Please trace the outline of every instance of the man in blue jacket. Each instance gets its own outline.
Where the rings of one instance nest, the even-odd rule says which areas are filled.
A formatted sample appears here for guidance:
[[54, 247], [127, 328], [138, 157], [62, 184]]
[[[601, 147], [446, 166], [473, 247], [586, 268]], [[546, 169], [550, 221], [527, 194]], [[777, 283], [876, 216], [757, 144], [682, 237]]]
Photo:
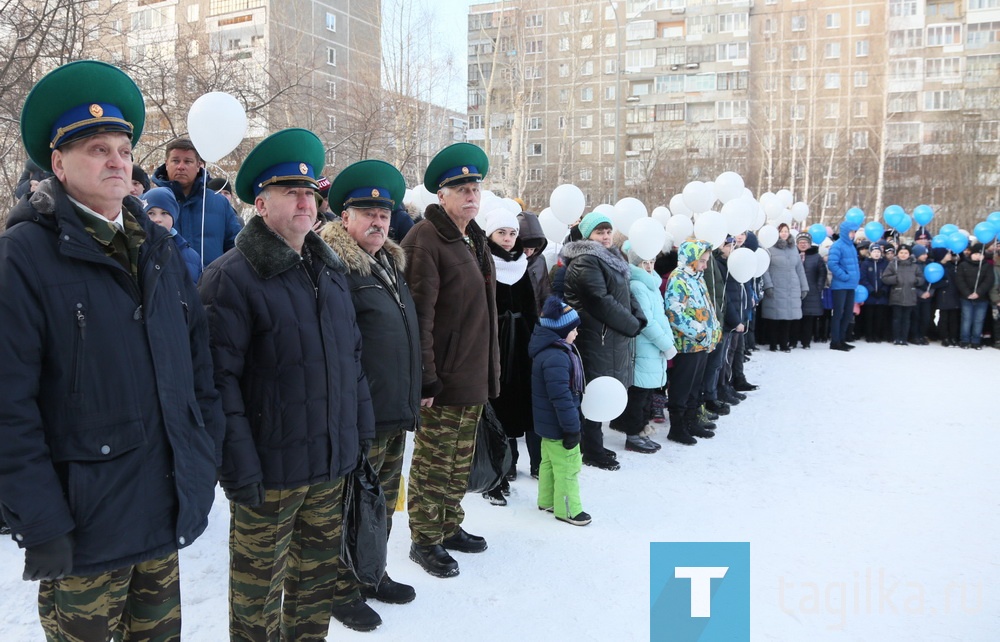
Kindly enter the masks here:
[[174, 227], [191, 245], [194, 250], [202, 257], [203, 267], [211, 263], [225, 252], [234, 247], [236, 236], [242, 228], [242, 222], [226, 197], [205, 187], [208, 176], [202, 160], [191, 141], [185, 138], [178, 138], [167, 144], [165, 163], [155, 170], [152, 180], [159, 186], [171, 188], [181, 208], [179, 216], [174, 219]]
[[828, 257], [828, 268], [832, 275], [831, 290], [833, 301], [833, 316], [831, 326], [831, 350], [848, 351], [855, 347], [846, 341], [847, 330], [853, 318], [855, 290], [859, 284], [860, 276], [858, 253], [852, 241], [858, 226], [845, 221], [840, 224], [840, 237], [831, 245]]
[[61, 66], [41, 79], [24, 102], [21, 118], [22, 139], [30, 156], [41, 168], [55, 172], [13, 210], [0, 240], [0, 390], [0, 508], [18, 545], [25, 549], [24, 580], [39, 580], [39, 615], [47, 640], [180, 639], [181, 630], [178, 549], [191, 544], [206, 528], [221, 456], [223, 417], [213, 381], [206, 315], [167, 231], [149, 221], [131, 191], [132, 147], [141, 135], [145, 114], [142, 95], [132, 80], [116, 67], [96, 61], [80, 61]]

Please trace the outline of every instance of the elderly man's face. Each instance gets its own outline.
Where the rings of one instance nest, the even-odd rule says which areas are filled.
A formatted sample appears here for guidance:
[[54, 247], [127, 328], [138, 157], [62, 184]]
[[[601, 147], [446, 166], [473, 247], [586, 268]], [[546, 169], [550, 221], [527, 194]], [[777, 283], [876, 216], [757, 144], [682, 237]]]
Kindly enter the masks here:
[[350, 207], [343, 211], [342, 218], [347, 231], [360, 247], [370, 254], [374, 254], [380, 250], [388, 237], [391, 213], [387, 208], [362, 208]]
[[130, 138], [125, 133], [103, 133], [68, 144], [52, 152], [52, 164], [53, 172], [63, 184], [68, 195], [113, 221], [120, 212], [123, 199], [129, 194], [131, 187], [132, 152]]
[[479, 183], [469, 182], [453, 187], [441, 188], [438, 192], [439, 204], [454, 221], [466, 224], [478, 215], [481, 196], [481, 188]]
[[255, 206], [269, 228], [280, 235], [294, 249], [300, 252], [305, 238], [311, 229], [316, 219], [316, 209], [315, 190], [308, 187], [274, 185], [266, 188], [256, 199]]

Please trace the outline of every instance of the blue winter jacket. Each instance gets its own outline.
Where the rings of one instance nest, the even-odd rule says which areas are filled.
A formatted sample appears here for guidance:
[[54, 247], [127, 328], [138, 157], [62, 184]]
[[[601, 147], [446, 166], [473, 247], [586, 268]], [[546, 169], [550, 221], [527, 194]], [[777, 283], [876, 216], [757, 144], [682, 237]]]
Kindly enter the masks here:
[[197, 284], [203, 270], [201, 263], [201, 258], [197, 252], [192, 248], [190, 243], [173, 228], [170, 233], [191, 278], [193, 283]]
[[667, 361], [677, 353], [674, 343], [672, 331], [666, 315], [663, 298], [659, 291], [660, 279], [654, 274], [648, 273], [635, 265], [631, 265], [630, 289], [640, 306], [647, 320], [647, 324], [636, 338], [633, 385], [638, 388], [651, 389], [659, 388], [666, 384], [667, 376], [666, 371]]
[[828, 268], [832, 275], [831, 290], [837, 290], [854, 289], [859, 285], [860, 271], [857, 251], [850, 237], [850, 232], [855, 231], [857, 227], [845, 221], [840, 226], [840, 236], [830, 247], [828, 258]]
[[580, 431], [580, 415], [579, 411], [582, 395], [571, 390], [571, 359], [566, 348], [556, 343], [561, 338], [554, 331], [536, 324], [528, 346], [528, 352], [532, 359], [532, 403], [534, 431], [541, 437], [552, 439], [562, 439], [564, 433], [575, 433]]
[[96, 574], [161, 557], [193, 542], [205, 530], [215, 497], [216, 469], [222, 455], [224, 419], [213, 379], [206, 314], [167, 231], [149, 221], [135, 197], [125, 197], [124, 206], [145, 231], [146, 239], [139, 247], [137, 280], [88, 233], [58, 180], [50, 177], [12, 211], [0, 243], [0, 381], [3, 397], [0, 409], [0, 507], [19, 546], [32, 547], [71, 532], [74, 541], [72, 575]]
[[869, 293], [869, 297], [866, 301], [866, 305], [887, 305], [891, 286], [884, 283], [881, 277], [889, 263], [886, 259], [875, 260], [870, 258], [860, 263], [860, 279], [859, 284], [865, 286]]
[[179, 215], [174, 218], [174, 228], [189, 241], [191, 246], [203, 259], [203, 267], [208, 265], [234, 246], [236, 236], [244, 226], [229, 201], [223, 196], [211, 190], [205, 190], [204, 245], [204, 252], [202, 252], [202, 199], [204, 181], [208, 180], [206, 170], [201, 169], [187, 198], [177, 182], [168, 180], [165, 164], [156, 169], [150, 180], [158, 186], [171, 188], [181, 208]]

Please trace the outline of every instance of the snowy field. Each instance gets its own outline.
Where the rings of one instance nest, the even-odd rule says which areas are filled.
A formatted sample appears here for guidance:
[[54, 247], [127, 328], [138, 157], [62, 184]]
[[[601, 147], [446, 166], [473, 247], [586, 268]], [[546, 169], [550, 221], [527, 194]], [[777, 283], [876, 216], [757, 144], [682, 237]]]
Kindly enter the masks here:
[[[750, 541], [752, 561], [752, 640], [835, 640], [884, 641], [934, 640], [995, 641], [1000, 630], [1000, 509], [1000, 432], [995, 411], [1000, 390], [1000, 352], [867, 344], [850, 353], [833, 352], [823, 345], [789, 354], [758, 352], [747, 366], [748, 379], [763, 386], [721, 421], [716, 437], [689, 448], [668, 442], [657, 455], [624, 452], [622, 434], [608, 433], [607, 445], [619, 452], [622, 470], [608, 473], [584, 466], [581, 483], [584, 507], [595, 519], [584, 529], [564, 524], [535, 508], [535, 482], [528, 477], [525, 455], [507, 507], [493, 507], [477, 495], [465, 498], [467, 531], [487, 537], [490, 549], [481, 555], [454, 554], [462, 569], [458, 578], [434, 579], [406, 558], [409, 544], [405, 517], [398, 515], [390, 544], [388, 572], [396, 579], [416, 586], [417, 601], [402, 607], [373, 603], [385, 623], [375, 632], [362, 635], [333, 622], [329, 639], [440, 640], [640, 640], [649, 638], [649, 543], [655, 541]], [[227, 552], [228, 508], [220, 490], [208, 532], [181, 555], [185, 641], [218, 642], [227, 639]], [[0, 544], [0, 639], [21, 642], [42, 640], [35, 609], [36, 585], [20, 581], [24, 556], [10, 540]]]

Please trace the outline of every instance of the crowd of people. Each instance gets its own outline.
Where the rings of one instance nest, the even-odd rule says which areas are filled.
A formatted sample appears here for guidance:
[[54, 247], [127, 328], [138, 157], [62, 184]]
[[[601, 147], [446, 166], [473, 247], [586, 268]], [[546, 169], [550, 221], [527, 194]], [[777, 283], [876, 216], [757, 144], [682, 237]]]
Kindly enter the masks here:
[[[604, 441], [605, 424], [580, 412], [585, 386], [599, 377], [614, 377], [626, 390], [625, 410], [606, 427], [623, 434], [625, 451], [653, 456], [663, 448], [656, 435], [686, 446], [715, 436], [716, 421], [758, 388], [744, 377], [744, 364], [759, 344], [785, 352], [828, 340], [833, 350], [850, 351], [854, 339], [979, 347], [1000, 321], [1000, 284], [991, 249], [974, 244], [959, 256], [933, 247], [922, 229], [911, 246], [891, 238], [864, 245], [846, 221], [829, 246], [781, 225], [766, 273], [742, 283], [729, 275], [732, 251], [760, 246], [753, 232], [727, 237], [719, 247], [691, 237], [653, 259], [638, 255], [605, 214], [589, 212], [552, 248], [532, 212], [480, 211], [481, 184], [490, 170], [487, 155], [477, 146], [459, 142], [440, 151], [425, 170], [424, 186], [439, 199], [413, 220], [401, 206], [406, 186], [398, 169], [380, 160], [359, 161], [328, 180], [318, 174], [325, 161], [323, 142], [307, 129], [285, 129], [262, 140], [243, 162], [233, 183], [211, 179], [192, 141], [175, 139], [151, 177], [131, 160], [145, 120], [142, 94], [130, 77], [111, 65], [84, 60], [59, 67], [36, 83], [22, 110], [22, 140], [32, 161], [0, 242], [0, 387], [0, 515], [25, 555], [24, 580], [39, 580], [38, 613], [47, 639], [180, 639], [179, 551], [203, 534], [218, 482], [230, 504], [229, 628], [231, 640], [323, 640], [332, 618], [357, 631], [371, 631], [382, 623], [369, 601], [404, 604], [416, 599], [416, 589], [385, 574], [374, 585], [360, 582], [341, 557], [345, 480], [367, 460], [383, 489], [388, 537], [400, 491], [407, 440], [414, 445], [405, 491], [413, 561], [435, 578], [455, 577], [461, 569], [452, 552], [479, 554], [489, 549], [485, 538], [465, 531], [463, 504], [484, 408], [490, 403], [509, 443], [513, 462], [485, 499], [502, 507], [526, 451], [528, 475], [537, 479], [537, 508], [574, 527], [591, 524], [578, 478], [583, 465], [614, 472], [622, 463]], [[944, 277], [928, 284], [921, 267], [930, 261], [941, 263]], [[236, 212], [237, 199], [255, 211], [244, 223]], [[860, 284], [870, 293], [864, 305], [853, 301]]]

